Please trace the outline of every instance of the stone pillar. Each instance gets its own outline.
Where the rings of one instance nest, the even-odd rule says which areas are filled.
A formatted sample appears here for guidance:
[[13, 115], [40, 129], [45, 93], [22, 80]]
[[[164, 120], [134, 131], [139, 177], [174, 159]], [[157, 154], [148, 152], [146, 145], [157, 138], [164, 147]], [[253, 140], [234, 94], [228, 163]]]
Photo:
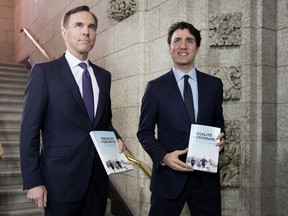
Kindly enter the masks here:
[[[222, 79], [224, 86], [224, 101], [223, 106], [224, 110], [226, 133], [226, 142], [225, 153], [220, 158], [222, 193], [222, 216], [236, 215], [247, 216], [276, 215], [276, 200], [283, 196], [284, 192], [277, 193], [275, 175], [277, 162], [276, 157], [277, 148], [276, 125], [277, 120], [276, 115], [277, 87], [276, 79], [277, 75], [276, 60], [276, 2], [268, 0], [238, 1], [212, 0], [201, 1], [193, 0], [188, 2], [188, 20], [201, 30], [203, 42], [196, 60], [196, 66], [209, 73]], [[286, 5], [281, 0], [282, 7]]]

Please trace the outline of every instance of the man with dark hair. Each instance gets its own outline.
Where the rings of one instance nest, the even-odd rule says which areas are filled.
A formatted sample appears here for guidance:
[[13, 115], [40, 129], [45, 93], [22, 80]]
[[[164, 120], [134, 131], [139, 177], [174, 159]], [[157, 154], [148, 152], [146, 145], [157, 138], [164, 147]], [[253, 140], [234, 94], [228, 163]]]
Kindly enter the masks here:
[[108, 177], [92, 141], [89, 135], [89, 131], [98, 130], [114, 131], [118, 139], [119, 151], [124, 152], [124, 145], [118, 133], [113, 127], [110, 95], [111, 81], [111, 74], [104, 69], [92, 63], [88, 59], [89, 51], [94, 47], [98, 22], [96, 17], [87, 6], [81, 6], [68, 11], [64, 16], [62, 22], [62, 35], [67, 48], [66, 53], [58, 59], [48, 62], [37, 64], [33, 66], [25, 94], [25, 99], [21, 126], [20, 143], [21, 168], [23, 180], [23, 187], [27, 192], [27, 198], [32, 200], [46, 216], [104, 216], [106, 207], [108, 192]]
[[[201, 43], [201, 39], [200, 32], [192, 24], [185, 22], [177, 22], [169, 28], [167, 41], [169, 46], [169, 52], [173, 61], [173, 68], [167, 73], [153, 80], [148, 82], [142, 101], [140, 120], [137, 135], [142, 146], [152, 159], [153, 163], [152, 175], [150, 189], [152, 193], [151, 198], [151, 204], [149, 216], [175, 216], [180, 215], [184, 205], [187, 202], [191, 215], [200, 216], [221, 216], [221, 210], [220, 181], [219, 173], [212, 173], [197, 171], [193, 171], [193, 167], [186, 163], [191, 124], [195, 123], [204, 125], [213, 126], [221, 128], [221, 132], [218, 137], [220, 140], [217, 144], [220, 152], [224, 146], [224, 120], [222, 111], [223, 91], [223, 86], [220, 79], [199, 71], [195, 67], [195, 58]], [[157, 137], [155, 134], [155, 129], [157, 125]]]

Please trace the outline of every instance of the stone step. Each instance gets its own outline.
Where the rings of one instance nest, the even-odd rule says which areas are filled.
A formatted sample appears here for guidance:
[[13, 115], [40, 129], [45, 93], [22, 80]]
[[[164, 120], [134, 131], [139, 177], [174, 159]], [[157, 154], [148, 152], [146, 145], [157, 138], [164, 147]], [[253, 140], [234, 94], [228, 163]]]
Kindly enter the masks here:
[[17, 120], [21, 120], [22, 114], [22, 109], [16, 106], [16, 107], [12, 109], [16, 109], [14, 110], [11, 109], [10, 111], [2, 112], [0, 110], [0, 116], [1, 122], [0, 127], [1, 129], [1, 126], [4, 122]]
[[17, 78], [19, 77], [14, 77], [0, 76], [0, 83], [3, 83], [13, 85], [18, 85], [18, 84], [22, 86], [22, 85], [26, 85], [27, 83], [27, 78], [21, 78], [23, 77]]
[[16, 204], [12, 204], [0, 207], [0, 216], [43, 216], [34, 204], [30, 201], [31, 202]]
[[13, 184], [14, 185], [18, 184], [22, 184], [22, 181], [21, 172], [20, 168], [14, 168], [16, 167], [8, 168], [4, 167], [6, 168], [0, 168], [0, 186], [9, 185]]
[[20, 80], [11, 79], [3, 80], [5, 78], [2, 78], [2, 81], [0, 83], [0, 91], [4, 93], [6, 93], [6, 92], [10, 95], [12, 93], [16, 93], [20, 94], [19, 92], [23, 91], [22, 94], [23, 95], [24, 95], [24, 91], [26, 87], [27, 83], [27, 81], [26, 79]]
[[14, 113], [16, 112], [21, 113], [22, 111], [23, 106], [23, 102], [19, 101], [21, 100], [16, 99], [15, 101], [11, 101], [8, 103], [6, 103], [0, 100], [0, 113], [3, 112]]
[[[21, 120], [17, 120], [17, 119], [15, 120], [1, 120], [1, 129], [5, 130], [3, 129], [7, 130], [6, 131], [10, 129], [15, 129], [20, 130], [20, 124]], [[1, 140], [2, 139], [3, 141], [3, 138], [0, 137], [0, 142]]]
[[13, 154], [11, 155], [19, 154], [19, 140], [3, 140], [1, 141], [2, 147], [3, 149], [5, 154]]
[[20, 156], [18, 152], [18, 154], [14, 154], [6, 153], [4, 148], [4, 153], [1, 158], [0, 165], [0, 169], [4, 169], [4, 168], [8, 169], [13, 168], [18, 168], [19, 170], [20, 166]]
[[0, 83], [0, 91], [3, 90], [8, 90], [13, 91], [18, 90], [20, 91], [25, 89], [26, 85], [27, 85], [27, 81], [25, 78], [26, 82], [26, 83], [20, 82], [22, 83], [16, 84], [11, 84], [3, 82]]
[[17, 102], [9, 104], [5, 103], [3, 105], [0, 101], [0, 113], [16, 114], [21, 114], [23, 109], [23, 103], [17, 103]]
[[26, 89], [27, 81], [25, 80], [18, 83], [16, 81], [15, 83], [9, 82], [11, 83], [7, 82], [7, 83], [2, 81], [1, 83], [0, 81], [0, 91], [2, 94], [6, 94], [6, 93], [10, 95], [14, 93], [15, 94], [24, 95], [25, 87]]
[[[23, 105], [19, 104], [15, 103], [17, 104], [15, 104], [9, 109], [7, 109], [7, 105], [3, 105], [3, 106], [4, 107], [0, 107], [0, 116], [4, 118], [1, 118], [1, 120], [12, 120], [16, 119], [20, 117], [21, 120], [21, 116], [23, 109]], [[17, 115], [15, 116], [13, 118], [13, 115]], [[0, 123], [0, 127], [1, 129], [1, 125]], [[1, 102], [0, 105], [1, 106]]]
[[0, 132], [0, 138], [3, 140], [19, 140], [20, 134], [19, 128], [14, 128], [2, 129], [1, 127]]
[[13, 92], [7, 93], [4, 94], [0, 92], [0, 103], [8, 103], [6, 104], [20, 103], [22, 102], [23, 104], [24, 94], [25, 93], [20, 94], [14, 93]]
[[5, 93], [4, 94], [2, 90], [0, 90], [0, 105], [3, 106], [10, 106], [21, 105], [23, 104], [24, 96], [24, 90], [20, 91], [16, 90], [13, 92], [9, 92]]
[[24, 64], [12, 63], [4, 62], [0, 62], [0, 68], [6, 68], [10, 69], [12, 68], [16, 70], [16, 69], [18, 70], [19, 68], [19, 70], [23, 69], [27, 70], [26, 67], [26, 65]]
[[23, 97], [24, 96], [25, 86], [26, 85], [21, 86], [17, 85], [17, 88], [15, 85], [15, 87], [11, 85], [10, 84], [10, 88], [8, 85], [0, 85], [0, 94], [3, 95], [15, 95], [19, 96], [19, 95]]
[[28, 70], [24, 69], [23, 70], [11, 68], [12, 69], [7, 68], [5, 69], [4, 67], [4, 69], [0, 67], [0, 77], [7, 77], [20, 79], [22, 78], [27, 80], [28, 76]]
[[[15, 98], [15, 100], [8, 103], [5, 103], [3, 98], [0, 99], [0, 115], [4, 116], [6, 114], [4, 113], [11, 114], [21, 114], [23, 110], [23, 98], [21, 102], [20, 99]], [[0, 119], [2, 120], [1, 117]], [[1, 97], [1, 93], [0, 96]], [[7, 119], [6, 117], [5, 119]], [[12, 119], [14, 119], [13, 117]], [[0, 126], [1, 128], [1, 124]]]
[[18, 184], [14, 185], [10, 184], [12, 185], [1, 185], [0, 188], [0, 206], [3, 206], [12, 204], [25, 203], [30, 202], [26, 197], [26, 191], [23, 191], [22, 186], [22, 184]]

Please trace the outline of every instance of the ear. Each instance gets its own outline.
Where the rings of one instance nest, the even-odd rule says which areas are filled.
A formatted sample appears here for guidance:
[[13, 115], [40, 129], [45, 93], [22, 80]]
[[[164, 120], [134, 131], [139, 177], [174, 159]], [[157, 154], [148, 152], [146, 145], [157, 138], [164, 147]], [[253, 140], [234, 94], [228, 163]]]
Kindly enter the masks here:
[[61, 27], [61, 31], [63, 39], [66, 41], [66, 37], [67, 31], [64, 27]]
[[171, 54], [171, 46], [169, 44], [169, 49], [168, 49], [170, 56]]

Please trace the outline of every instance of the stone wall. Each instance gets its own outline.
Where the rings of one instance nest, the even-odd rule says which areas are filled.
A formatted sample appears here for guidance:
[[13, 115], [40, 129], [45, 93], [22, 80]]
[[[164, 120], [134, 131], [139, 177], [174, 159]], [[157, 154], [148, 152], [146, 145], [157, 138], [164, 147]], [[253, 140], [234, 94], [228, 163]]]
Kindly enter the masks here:
[[0, 62], [13, 62], [14, 60], [14, 43], [13, 45], [14, 39], [14, 1], [8, 0], [1, 0], [0, 3]]
[[[55, 0], [39, 0], [35, 2], [22, 0], [16, 0], [15, 5], [15, 62], [21, 62], [29, 56], [34, 63], [46, 60], [27, 37], [18, 31], [23, 27], [27, 28], [50, 55], [56, 58], [63, 54], [65, 48], [60, 31], [60, 20], [65, 11], [81, 3], [89, 5], [99, 18], [96, 44], [90, 55], [90, 59], [95, 63], [111, 71], [113, 80], [112, 87], [113, 122], [121, 134], [126, 145], [137, 158], [151, 165], [151, 160], [138, 143], [136, 137], [141, 101], [147, 81], [167, 72], [172, 66], [166, 41], [168, 27], [173, 23], [180, 20], [188, 21], [194, 24], [196, 28], [200, 29], [203, 40], [196, 61], [196, 68], [221, 78], [224, 84], [224, 112], [227, 137], [225, 151], [220, 160], [222, 192], [222, 216], [285, 216], [288, 210], [287, 191], [286, 181], [288, 174], [285, 162], [288, 150], [287, 144], [288, 136], [288, 105], [286, 80], [288, 76], [288, 4], [286, 0], [172, 0], [130, 0], [131, 6], [126, 12], [113, 10], [114, 1], [100, 0], [73, 0], [69, 1]], [[144, 216], [148, 213], [150, 196], [149, 187], [150, 179], [136, 166], [134, 171], [110, 177], [135, 216]], [[189, 215], [186, 207], [181, 216]]]

